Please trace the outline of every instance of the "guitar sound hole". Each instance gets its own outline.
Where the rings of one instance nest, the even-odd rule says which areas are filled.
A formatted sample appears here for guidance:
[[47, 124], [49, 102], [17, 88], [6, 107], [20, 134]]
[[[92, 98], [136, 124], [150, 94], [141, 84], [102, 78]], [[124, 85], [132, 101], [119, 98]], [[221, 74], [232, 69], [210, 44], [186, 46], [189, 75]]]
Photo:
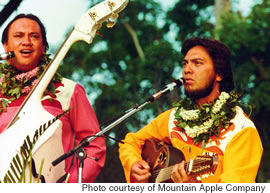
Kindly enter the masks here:
[[159, 165], [164, 166], [166, 162], [166, 159], [167, 157], [165, 152], [160, 152], [159, 159]]

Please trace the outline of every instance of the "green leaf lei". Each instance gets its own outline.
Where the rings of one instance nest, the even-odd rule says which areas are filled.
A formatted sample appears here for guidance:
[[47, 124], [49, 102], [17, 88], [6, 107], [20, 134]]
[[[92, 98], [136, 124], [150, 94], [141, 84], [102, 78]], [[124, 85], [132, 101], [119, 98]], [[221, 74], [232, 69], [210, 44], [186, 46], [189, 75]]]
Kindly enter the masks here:
[[[1, 93], [5, 98], [0, 99], [0, 114], [4, 109], [5, 111], [8, 104], [8, 103], [14, 100], [19, 98], [22, 95], [27, 95], [35, 83], [51, 60], [48, 55], [44, 55], [41, 60], [36, 69], [32, 70], [32, 72], [24, 72], [16, 69], [12, 66], [6, 62], [0, 64], [0, 89]], [[46, 93], [50, 92], [51, 94], [55, 95], [55, 90], [54, 83], [59, 82], [62, 80], [62, 75], [57, 72], [54, 76], [52, 80], [49, 84], [45, 92]]]
[[236, 107], [239, 103], [238, 99], [240, 95], [236, 93], [230, 93], [222, 92], [219, 97], [212, 102], [213, 103], [208, 103], [204, 104], [199, 107], [189, 98], [185, 98], [174, 104], [177, 109], [175, 113], [175, 118], [177, 122], [176, 126], [186, 133], [189, 137], [193, 138], [194, 142], [197, 144], [202, 142], [202, 148], [204, 148], [210, 137], [214, 136], [219, 137], [221, 129], [226, 129], [230, 126], [231, 121], [236, 115]]

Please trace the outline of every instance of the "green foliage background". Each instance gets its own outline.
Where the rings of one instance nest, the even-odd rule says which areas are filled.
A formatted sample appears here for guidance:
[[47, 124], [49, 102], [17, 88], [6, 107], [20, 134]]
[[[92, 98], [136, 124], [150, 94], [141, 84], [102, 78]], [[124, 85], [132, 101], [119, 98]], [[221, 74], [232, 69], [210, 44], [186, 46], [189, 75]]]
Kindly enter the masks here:
[[[270, 169], [267, 163], [270, 155], [269, 148], [269, 139], [270, 135], [269, 126], [270, 105], [269, 68], [270, 56], [268, 52], [270, 47], [270, 0], [262, 0], [255, 5], [248, 16], [244, 16], [237, 10], [226, 11], [222, 19], [222, 27], [217, 30], [213, 13], [215, 0], [178, 0], [173, 8], [167, 11], [163, 10], [160, 4], [153, 0], [131, 0], [125, 10], [121, 12], [115, 27], [108, 29], [104, 26], [99, 31], [102, 36], [96, 35], [91, 45], [81, 42], [75, 43], [65, 58], [59, 70], [66, 77], [71, 78], [84, 86], [97, 115], [100, 125], [117, 117], [135, 105], [143, 103], [147, 98], [175, 79], [181, 77], [181, 63], [182, 57], [180, 53], [181, 43], [187, 38], [196, 36], [207, 37], [217, 37], [227, 45], [232, 52], [236, 91], [242, 93], [243, 103], [256, 105], [251, 117], [260, 133], [264, 149], [263, 158], [256, 182], [270, 182]], [[122, 140], [128, 132], [135, 132], [160, 113], [171, 107], [172, 102], [176, 101], [183, 96], [181, 88], [147, 106], [141, 111], [137, 113], [106, 134]], [[123, 171], [118, 156], [118, 144], [111, 140], [107, 140], [107, 153], [106, 164], [95, 182], [125, 182]], [[128, 28], [134, 30], [142, 52], [137, 50]], [[91, 1], [92, 6], [100, 1]], [[171, 34], [176, 34], [175, 39]]]

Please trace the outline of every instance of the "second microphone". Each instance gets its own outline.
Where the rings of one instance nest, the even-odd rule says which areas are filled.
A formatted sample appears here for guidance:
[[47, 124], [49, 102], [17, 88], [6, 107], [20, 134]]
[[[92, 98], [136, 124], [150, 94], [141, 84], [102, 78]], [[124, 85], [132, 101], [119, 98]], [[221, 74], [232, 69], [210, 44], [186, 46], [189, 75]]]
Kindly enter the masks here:
[[185, 83], [184, 79], [182, 78], [180, 78], [171, 83], [167, 85], [161, 90], [158, 92], [154, 94], [146, 100], [152, 102], [159, 98], [163, 95], [168, 93], [172, 91]]

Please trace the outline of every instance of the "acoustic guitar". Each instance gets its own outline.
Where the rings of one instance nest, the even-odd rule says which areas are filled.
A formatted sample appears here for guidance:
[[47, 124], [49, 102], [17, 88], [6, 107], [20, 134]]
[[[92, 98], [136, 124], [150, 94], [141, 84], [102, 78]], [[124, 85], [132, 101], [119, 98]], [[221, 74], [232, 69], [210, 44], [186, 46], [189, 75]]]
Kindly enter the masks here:
[[[171, 174], [174, 166], [184, 160], [185, 160], [184, 154], [179, 150], [169, 145], [162, 142], [158, 142], [158, 141], [154, 139], [146, 140], [142, 150], [142, 158], [150, 165], [151, 171], [152, 176], [149, 178], [149, 182], [154, 183], [171, 182]], [[217, 168], [218, 160], [218, 155], [209, 156], [211, 155], [204, 155], [202, 156], [197, 156], [194, 160], [190, 160], [185, 163], [185, 169], [188, 175], [195, 174], [201, 177], [206, 177], [213, 174]]]

